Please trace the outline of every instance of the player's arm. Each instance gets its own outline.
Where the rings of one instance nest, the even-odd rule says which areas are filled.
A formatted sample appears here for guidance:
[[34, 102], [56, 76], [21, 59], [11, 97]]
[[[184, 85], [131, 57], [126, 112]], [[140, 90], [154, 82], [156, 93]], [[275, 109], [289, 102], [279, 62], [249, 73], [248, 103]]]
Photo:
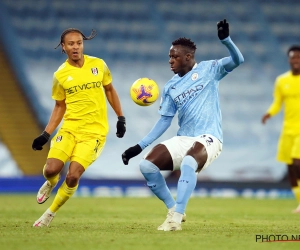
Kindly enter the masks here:
[[66, 110], [66, 105], [65, 100], [56, 100], [55, 103], [55, 105], [53, 109], [48, 123], [45, 129], [45, 130], [48, 134], [52, 134], [58, 126], [62, 120]]
[[144, 149], [157, 139], [170, 127], [173, 117], [169, 116], [164, 116], [162, 115], [151, 130], [138, 144], [141, 148], [142, 150]]
[[124, 135], [126, 131], [126, 121], [122, 111], [120, 100], [118, 95], [112, 83], [105, 85], [104, 88], [107, 99], [110, 105], [113, 109], [118, 117], [117, 128], [117, 134], [116, 132], [117, 137], [122, 138]]
[[136, 145], [127, 149], [122, 155], [123, 164], [128, 165], [129, 160], [142, 152], [142, 150], [148, 146], [154, 141], [160, 137], [169, 127], [171, 124], [173, 117], [169, 116], [164, 116], [162, 115], [148, 134]]
[[264, 125], [268, 119], [269, 119], [273, 116], [277, 114], [281, 109], [283, 100], [282, 95], [280, 90], [279, 81], [277, 80], [275, 84], [273, 95], [273, 101], [266, 113], [263, 115], [262, 120], [261, 120]]
[[120, 100], [116, 91], [112, 83], [109, 84], [104, 86], [105, 93], [108, 101], [110, 105], [113, 109], [115, 112], [117, 116], [123, 116]]
[[47, 143], [50, 137], [50, 136], [58, 126], [62, 120], [66, 110], [66, 105], [65, 100], [55, 100], [55, 105], [53, 109], [48, 123], [45, 129], [40, 136], [39, 136], [33, 141], [32, 148], [35, 150], [42, 150], [43, 146]]
[[217, 23], [218, 35], [218, 36], [221, 41], [227, 48], [230, 54], [230, 57], [226, 57], [221, 59], [221, 63], [227, 72], [230, 72], [244, 62], [244, 58], [240, 51], [235, 44], [234, 44], [229, 35], [229, 23], [228, 23], [225, 18], [224, 20]]

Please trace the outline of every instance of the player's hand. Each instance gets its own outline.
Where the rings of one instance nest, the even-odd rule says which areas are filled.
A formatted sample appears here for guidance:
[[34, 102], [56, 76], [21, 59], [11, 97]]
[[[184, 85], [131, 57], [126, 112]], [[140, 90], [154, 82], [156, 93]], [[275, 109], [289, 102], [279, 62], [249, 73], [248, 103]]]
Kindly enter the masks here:
[[217, 23], [218, 35], [219, 39], [222, 40], [228, 37], [229, 35], [229, 24], [226, 20], [225, 18], [224, 20], [220, 21]]
[[126, 121], [124, 116], [120, 116], [119, 115], [117, 124], [116, 126], [117, 130], [116, 135], [118, 138], [122, 138], [124, 135], [126, 131]]
[[129, 160], [142, 152], [142, 149], [138, 144], [134, 146], [127, 149], [122, 155], [122, 160], [125, 165], [128, 165]]
[[32, 144], [32, 149], [35, 150], [42, 150], [44, 145], [47, 143], [50, 137], [50, 134], [45, 131], [43, 131], [41, 135], [34, 139], [34, 140]]
[[266, 113], [262, 118], [262, 120], [261, 120], [264, 125], [266, 122], [271, 116], [270, 114]]

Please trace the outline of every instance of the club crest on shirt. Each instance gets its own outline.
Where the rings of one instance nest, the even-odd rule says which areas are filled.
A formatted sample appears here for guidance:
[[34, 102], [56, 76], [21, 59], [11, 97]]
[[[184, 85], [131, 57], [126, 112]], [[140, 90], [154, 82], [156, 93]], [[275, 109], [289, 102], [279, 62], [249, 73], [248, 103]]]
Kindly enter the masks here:
[[198, 73], [193, 73], [191, 77], [192, 80], [194, 81], [198, 79]]
[[98, 75], [98, 69], [96, 68], [91, 68], [91, 70], [94, 75]]
[[62, 136], [61, 135], [57, 136], [56, 141], [56, 142], [60, 142], [62, 140]]

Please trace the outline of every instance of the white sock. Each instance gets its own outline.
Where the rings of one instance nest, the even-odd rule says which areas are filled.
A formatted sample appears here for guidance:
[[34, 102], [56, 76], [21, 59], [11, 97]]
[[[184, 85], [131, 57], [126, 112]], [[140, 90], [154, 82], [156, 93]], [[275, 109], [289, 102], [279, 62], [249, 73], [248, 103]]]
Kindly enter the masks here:
[[183, 218], [183, 214], [177, 213], [179, 212], [174, 212], [174, 214], [172, 218], [172, 222], [173, 221], [177, 223], [181, 224], [182, 218]]
[[57, 213], [52, 212], [49, 207], [47, 210], [47, 214], [48, 213], [52, 215], [55, 215]]
[[168, 209], [168, 212], [174, 212], [175, 210], [175, 204], [174, 206]]

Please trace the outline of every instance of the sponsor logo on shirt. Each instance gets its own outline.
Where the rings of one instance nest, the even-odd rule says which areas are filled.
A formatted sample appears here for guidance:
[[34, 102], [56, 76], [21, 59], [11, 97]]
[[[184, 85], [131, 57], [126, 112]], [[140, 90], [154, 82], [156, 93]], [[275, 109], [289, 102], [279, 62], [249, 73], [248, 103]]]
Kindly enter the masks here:
[[186, 102], [194, 97], [203, 89], [203, 85], [197, 85], [187, 90], [174, 98], [174, 101], [176, 105], [182, 105]]
[[66, 92], [66, 94], [72, 94], [77, 92], [91, 89], [96, 88], [101, 88], [102, 86], [102, 82], [98, 81], [97, 82], [93, 82], [87, 83], [81, 85], [73, 86], [65, 90]]

